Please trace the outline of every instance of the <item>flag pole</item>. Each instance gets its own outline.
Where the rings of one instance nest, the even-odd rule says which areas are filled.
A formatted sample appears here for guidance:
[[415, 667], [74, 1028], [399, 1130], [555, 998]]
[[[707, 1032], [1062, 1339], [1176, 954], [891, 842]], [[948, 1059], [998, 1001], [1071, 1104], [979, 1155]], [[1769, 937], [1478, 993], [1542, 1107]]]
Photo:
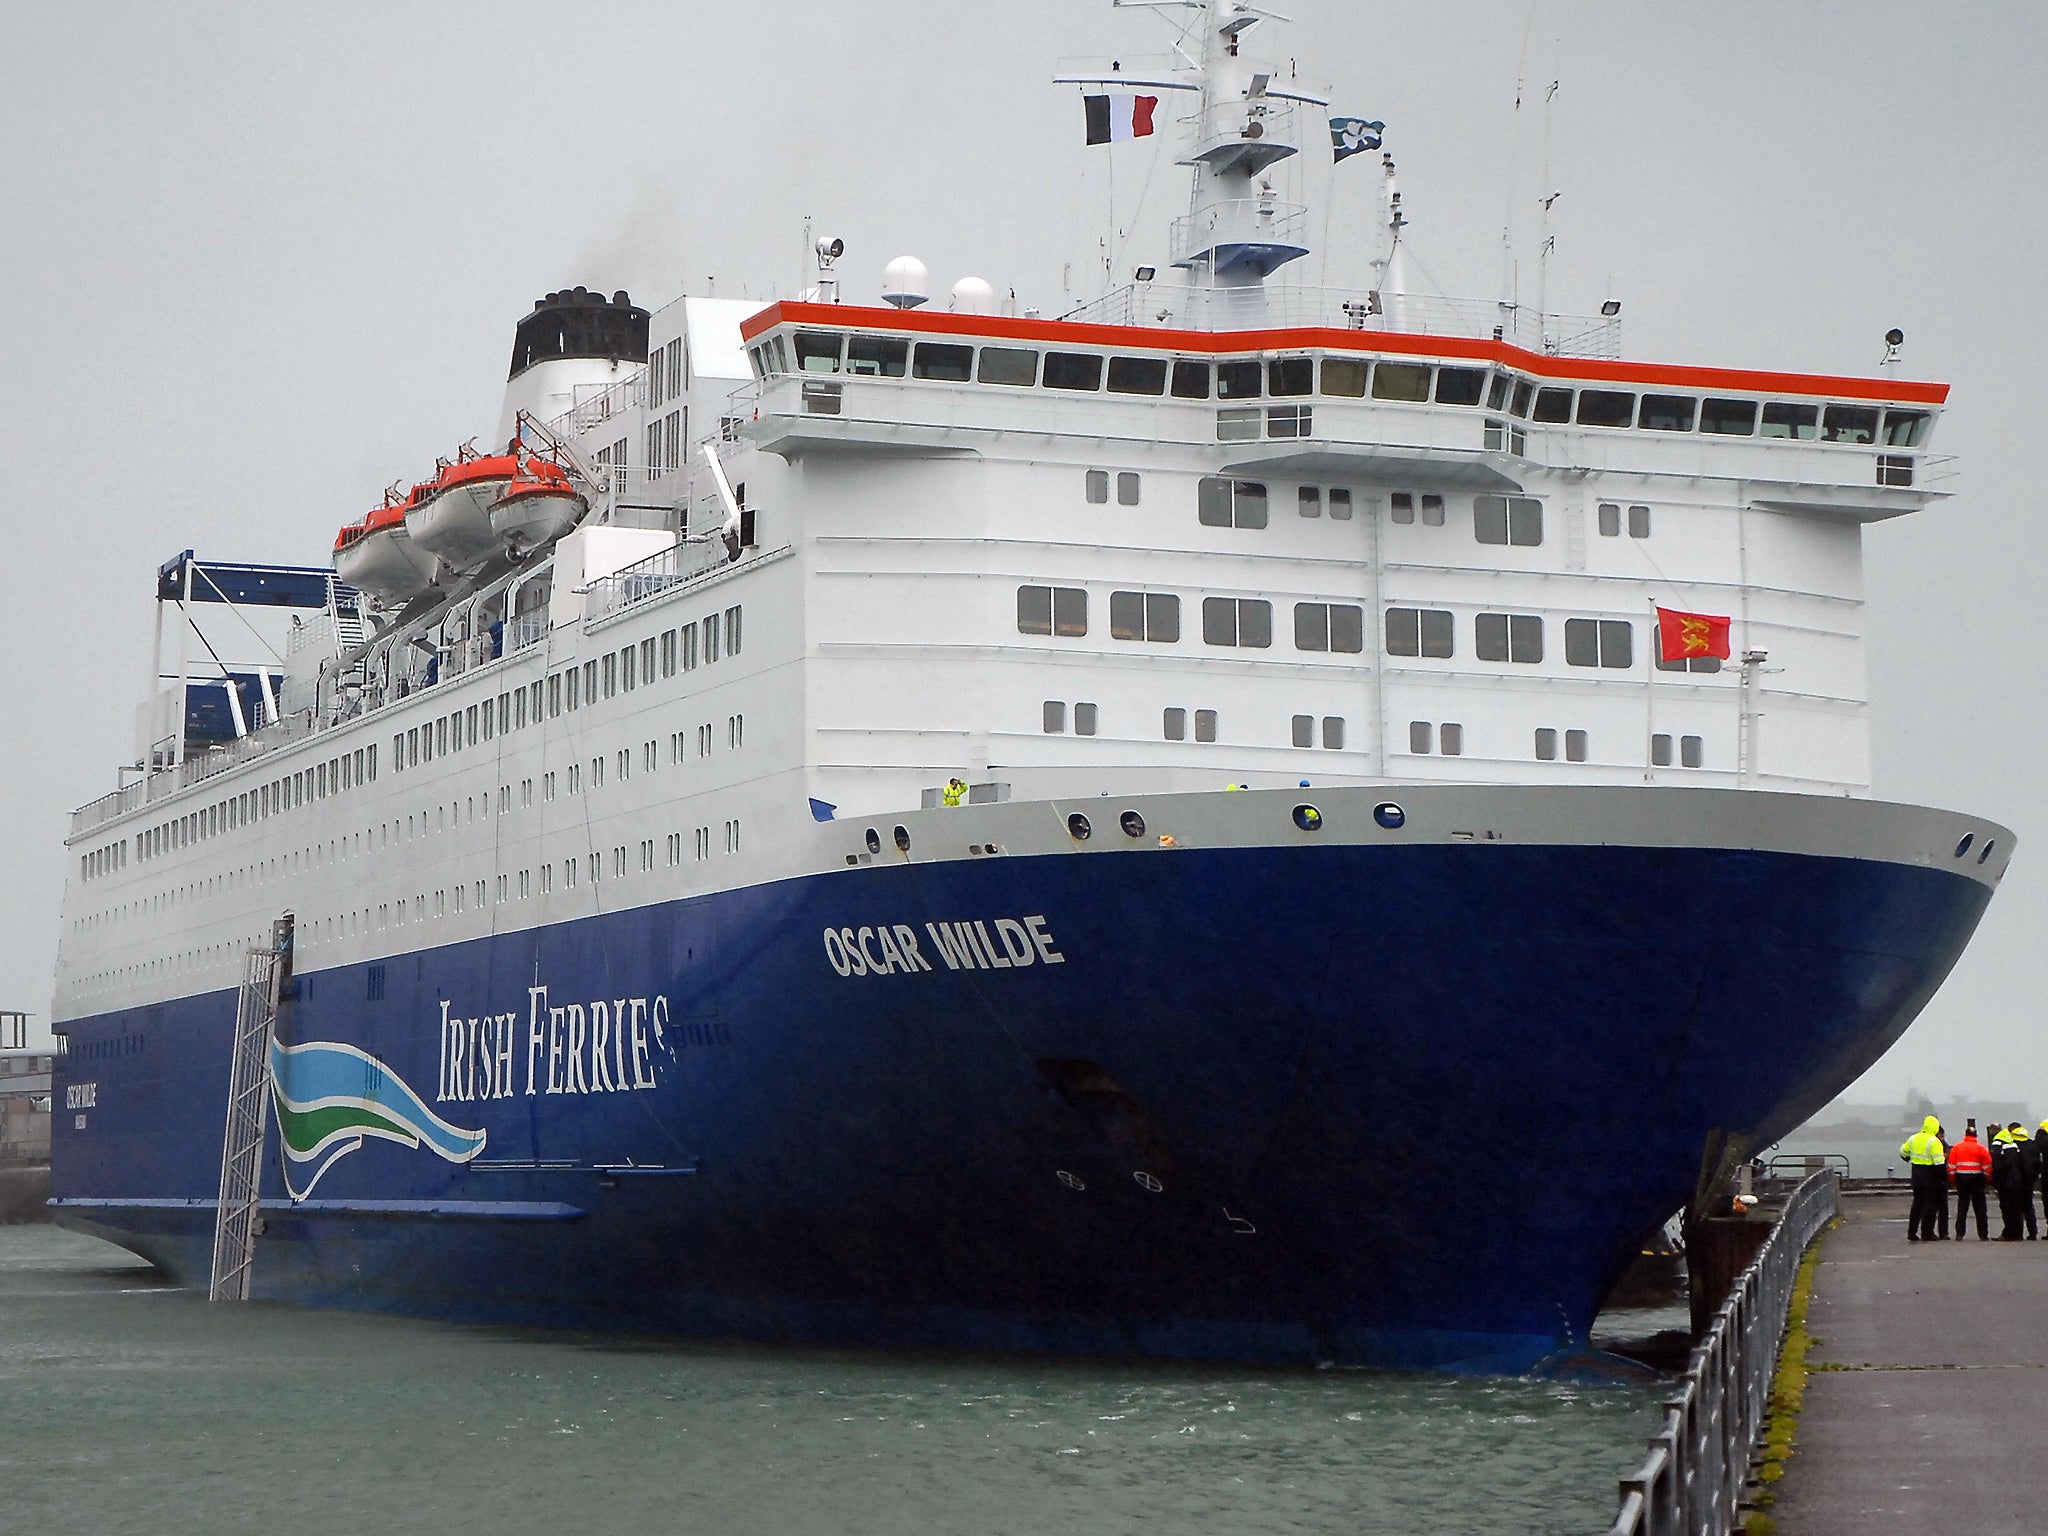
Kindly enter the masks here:
[[1646, 683], [1646, 733], [1645, 782], [1655, 782], [1654, 742], [1655, 736], [1654, 701], [1654, 679], [1661, 653], [1661, 627], [1658, 604], [1652, 597], [1649, 601], [1650, 611], [1650, 648], [1647, 656]]

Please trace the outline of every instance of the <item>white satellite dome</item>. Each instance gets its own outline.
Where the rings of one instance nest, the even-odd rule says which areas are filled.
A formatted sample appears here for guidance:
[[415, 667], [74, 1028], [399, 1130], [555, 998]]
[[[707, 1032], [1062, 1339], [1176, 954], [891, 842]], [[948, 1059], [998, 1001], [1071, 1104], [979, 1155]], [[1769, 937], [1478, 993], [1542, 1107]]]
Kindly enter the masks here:
[[929, 273], [924, 263], [914, 256], [904, 255], [891, 260], [885, 269], [882, 296], [886, 303], [902, 309], [915, 308], [929, 301]]
[[950, 297], [950, 307], [954, 312], [966, 314], [989, 314], [995, 311], [995, 294], [992, 285], [985, 279], [975, 276], [962, 277], [952, 286]]

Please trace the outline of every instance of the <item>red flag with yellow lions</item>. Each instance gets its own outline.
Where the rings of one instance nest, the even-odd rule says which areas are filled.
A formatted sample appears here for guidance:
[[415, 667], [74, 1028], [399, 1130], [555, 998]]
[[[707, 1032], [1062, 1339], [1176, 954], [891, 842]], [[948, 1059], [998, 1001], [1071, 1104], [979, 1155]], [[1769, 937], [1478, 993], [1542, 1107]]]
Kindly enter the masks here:
[[1731, 617], [1708, 615], [1669, 609], [1657, 606], [1660, 658], [1666, 662], [1697, 658], [1713, 657], [1725, 660], [1730, 658]]

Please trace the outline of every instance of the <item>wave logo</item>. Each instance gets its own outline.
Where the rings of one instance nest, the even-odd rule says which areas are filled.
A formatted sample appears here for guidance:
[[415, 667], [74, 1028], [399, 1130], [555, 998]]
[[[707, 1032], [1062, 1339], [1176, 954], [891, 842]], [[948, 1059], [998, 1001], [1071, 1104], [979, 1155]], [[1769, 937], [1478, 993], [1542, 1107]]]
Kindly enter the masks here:
[[423, 1145], [448, 1162], [467, 1163], [484, 1149], [487, 1132], [454, 1127], [432, 1112], [412, 1088], [385, 1065], [356, 1047], [326, 1041], [285, 1047], [273, 1039], [269, 1054], [273, 1091], [285, 1156], [286, 1188], [294, 1199], [306, 1198], [333, 1162], [360, 1148], [367, 1137], [417, 1148]]

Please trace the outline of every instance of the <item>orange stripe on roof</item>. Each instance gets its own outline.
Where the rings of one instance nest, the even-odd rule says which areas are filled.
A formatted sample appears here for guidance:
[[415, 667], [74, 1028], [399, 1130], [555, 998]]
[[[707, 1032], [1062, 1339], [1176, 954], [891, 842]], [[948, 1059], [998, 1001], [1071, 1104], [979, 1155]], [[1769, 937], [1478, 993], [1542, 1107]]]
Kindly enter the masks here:
[[781, 301], [765, 308], [741, 324], [742, 339], [750, 342], [780, 324], [818, 325], [845, 330], [882, 331], [1212, 355], [1314, 349], [1397, 354], [1497, 364], [1546, 379], [1872, 400], [1938, 405], [1947, 401], [1951, 386], [1942, 383], [1556, 357], [1495, 340], [1313, 327], [1213, 332], [995, 316], [928, 313], [862, 306]]

